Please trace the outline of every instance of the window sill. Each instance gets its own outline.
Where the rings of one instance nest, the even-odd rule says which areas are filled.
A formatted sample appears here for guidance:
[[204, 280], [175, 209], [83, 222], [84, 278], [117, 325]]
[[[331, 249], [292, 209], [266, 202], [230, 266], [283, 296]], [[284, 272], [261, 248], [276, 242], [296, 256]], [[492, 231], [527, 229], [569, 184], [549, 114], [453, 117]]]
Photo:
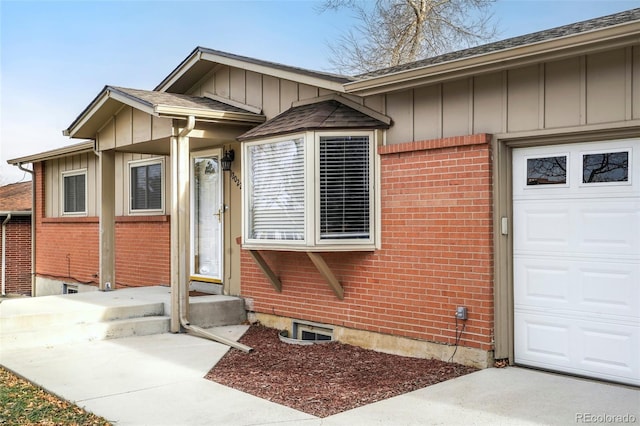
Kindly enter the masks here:
[[372, 252], [377, 249], [375, 246], [370, 244], [366, 245], [337, 245], [317, 246], [286, 245], [264, 244], [258, 244], [246, 243], [241, 245], [241, 248], [247, 250], [274, 251], [305, 252]]
[[[115, 220], [116, 223], [124, 223], [157, 222], [169, 222], [171, 216], [167, 215], [156, 215], [154, 216], [118, 216]], [[89, 217], [85, 216], [69, 216], [67, 217], [51, 217], [42, 219], [42, 223], [99, 223], [99, 216], [93, 216]]]

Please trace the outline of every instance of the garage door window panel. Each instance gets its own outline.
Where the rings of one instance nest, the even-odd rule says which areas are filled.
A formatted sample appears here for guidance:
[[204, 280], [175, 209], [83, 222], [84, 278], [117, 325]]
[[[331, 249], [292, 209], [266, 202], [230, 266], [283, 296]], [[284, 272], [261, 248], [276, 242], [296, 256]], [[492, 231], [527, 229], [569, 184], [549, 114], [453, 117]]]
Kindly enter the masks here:
[[568, 159], [566, 155], [561, 155], [561, 156], [530, 158], [527, 159], [527, 186], [546, 185], [562, 185], [567, 184], [567, 169]]
[[596, 183], [629, 182], [629, 151], [621, 152], [608, 152], [583, 154], [583, 175], [582, 182], [586, 184]]

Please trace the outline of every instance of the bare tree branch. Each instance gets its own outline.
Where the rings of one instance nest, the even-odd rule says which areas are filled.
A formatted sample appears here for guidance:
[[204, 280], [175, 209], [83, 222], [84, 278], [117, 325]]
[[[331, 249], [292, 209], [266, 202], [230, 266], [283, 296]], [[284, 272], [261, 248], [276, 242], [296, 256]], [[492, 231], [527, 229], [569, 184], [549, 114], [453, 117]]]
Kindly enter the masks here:
[[494, 0], [376, 0], [375, 2], [363, 0], [325, 0], [317, 10], [322, 13], [327, 11], [352, 10], [359, 23], [328, 46], [334, 55], [329, 60], [337, 71], [348, 74], [358, 74], [410, 62], [488, 41], [497, 35], [490, 8]]

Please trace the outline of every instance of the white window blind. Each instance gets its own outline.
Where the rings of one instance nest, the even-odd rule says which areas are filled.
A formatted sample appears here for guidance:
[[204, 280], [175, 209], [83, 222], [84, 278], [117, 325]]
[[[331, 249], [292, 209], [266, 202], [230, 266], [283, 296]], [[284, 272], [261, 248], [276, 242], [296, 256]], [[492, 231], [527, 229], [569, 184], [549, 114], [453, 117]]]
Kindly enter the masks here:
[[370, 238], [370, 213], [371, 209], [370, 184], [370, 151], [369, 138], [365, 136], [350, 137], [346, 136], [320, 137], [319, 153], [320, 179], [319, 185], [320, 197], [320, 239], [353, 239]]
[[154, 163], [137, 166], [131, 166], [131, 210], [158, 210], [162, 208], [162, 163]]
[[304, 140], [300, 138], [292, 140], [254, 145], [249, 148], [250, 186], [250, 235], [252, 239], [267, 240], [303, 240], [305, 235], [305, 224], [304, 220], [305, 206]]
[[86, 202], [86, 175], [82, 173], [80, 174], [68, 175], [63, 177], [64, 185], [64, 213], [76, 213], [85, 212]]

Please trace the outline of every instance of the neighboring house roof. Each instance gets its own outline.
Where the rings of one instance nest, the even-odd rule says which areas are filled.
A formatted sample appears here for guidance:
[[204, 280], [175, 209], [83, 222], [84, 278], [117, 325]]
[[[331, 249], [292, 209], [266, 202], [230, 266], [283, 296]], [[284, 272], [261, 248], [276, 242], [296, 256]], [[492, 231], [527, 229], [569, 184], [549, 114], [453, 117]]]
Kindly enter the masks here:
[[8, 160], [7, 163], [12, 165], [16, 165], [32, 163], [79, 154], [93, 151], [94, 147], [93, 141], [86, 141], [70, 145], [56, 149], [38, 153], [33, 155], [12, 159]]
[[23, 182], [0, 186], [0, 214], [13, 213], [11, 214], [22, 213], [30, 213], [32, 206], [32, 184], [31, 180], [26, 182]]
[[309, 130], [332, 129], [384, 129], [389, 128], [391, 122], [389, 118], [370, 109], [340, 96], [329, 95], [325, 97], [294, 103], [291, 108], [268, 121], [252, 129], [237, 138], [242, 141]]
[[549, 60], [560, 59], [565, 55], [574, 55], [594, 50], [594, 45], [599, 45], [610, 40], [615, 40], [620, 47], [637, 43], [637, 36], [640, 31], [640, 8], [550, 29], [441, 55], [409, 63], [358, 75], [356, 81], [344, 84], [347, 92], [367, 95], [410, 87], [410, 81], [423, 85], [428, 82], [427, 78], [431, 77], [435, 80], [442, 81], [467, 75], [476, 75], [481, 72], [489, 72], [516, 66], [522, 66], [540, 60], [539, 55], [549, 55]]
[[197, 47], [153, 90], [162, 91], [184, 93], [212, 69], [220, 65], [225, 65], [289, 80], [337, 91], [344, 91], [342, 84], [356, 80], [352, 77], [325, 72], [316, 71], [257, 59], [202, 47]]
[[244, 105], [240, 108], [239, 103], [212, 95], [205, 97], [126, 88], [111, 86], [105, 86], [95, 99], [91, 102], [64, 132], [65, 135], [77, 138], [93, 138], [100, 127], [124, 104], [158, 117], [175, 118], [185, 118], [191, 115], [202, 121], [221, 121], [237, 123], [262, 123], [267, 118], [257, 109]]

